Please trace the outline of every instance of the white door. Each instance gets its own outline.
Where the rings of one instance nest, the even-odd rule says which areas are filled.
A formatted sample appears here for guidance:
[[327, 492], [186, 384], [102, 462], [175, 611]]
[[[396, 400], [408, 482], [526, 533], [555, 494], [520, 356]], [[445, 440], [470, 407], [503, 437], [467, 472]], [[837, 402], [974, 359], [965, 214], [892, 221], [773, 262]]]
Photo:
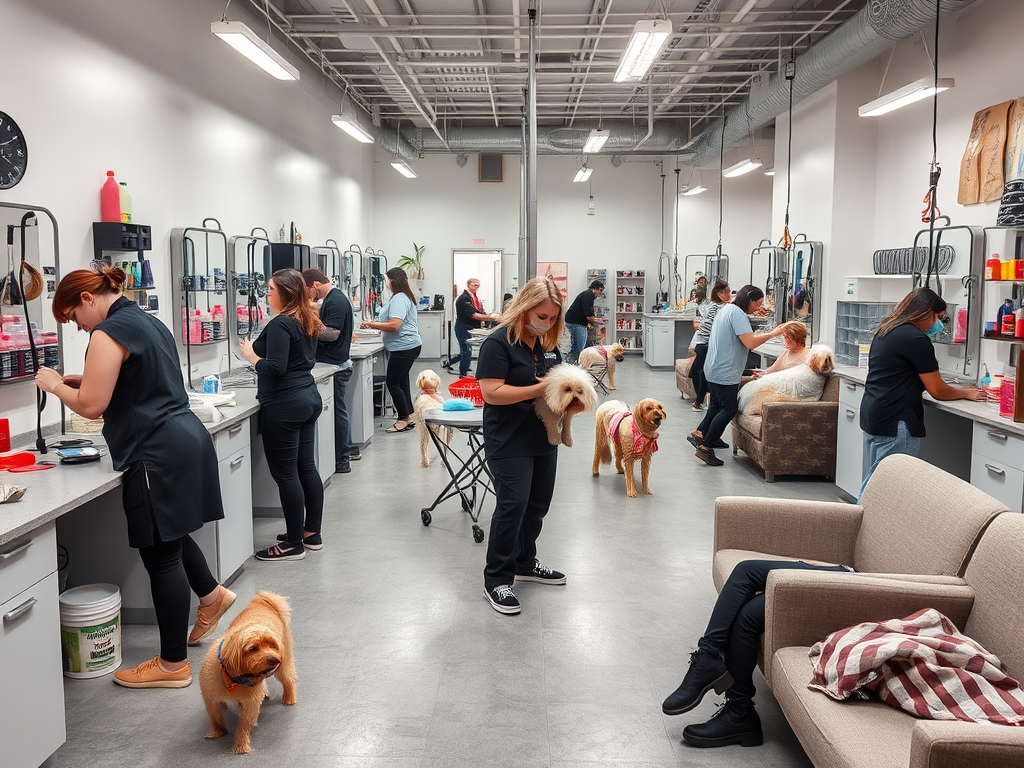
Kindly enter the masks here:
[[465, 290], [467, 281], [471, 278], [479, 279], [481, 284], [477, 295], [481, 299], [485, 313], [500, 312], [502, 291], [501, 278], [501, 268], [502, 250], [465, 250], [453, 249], [453, 282], [456, 298]]

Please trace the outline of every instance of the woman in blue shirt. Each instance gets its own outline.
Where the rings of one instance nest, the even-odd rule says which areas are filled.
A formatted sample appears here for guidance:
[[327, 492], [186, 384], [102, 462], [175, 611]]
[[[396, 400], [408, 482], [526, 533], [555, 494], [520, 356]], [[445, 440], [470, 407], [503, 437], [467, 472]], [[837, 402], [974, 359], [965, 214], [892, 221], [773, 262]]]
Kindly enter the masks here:
[[386, 384], [399, 419], [386, 431], [390, 433], [402, 432], [415, 428], [412, 421], [413, 401], [411, 394], [409, 373], [421, 350], [421, 338], [418, 331], [416, 302], [405, 271], [396, 267], [385, 272], [385, 284], [393, 298], [379, 310], [376, 321], [363, 321], [359, 327], [381, 330], [385, 350], [389, 353], [386, 372]]

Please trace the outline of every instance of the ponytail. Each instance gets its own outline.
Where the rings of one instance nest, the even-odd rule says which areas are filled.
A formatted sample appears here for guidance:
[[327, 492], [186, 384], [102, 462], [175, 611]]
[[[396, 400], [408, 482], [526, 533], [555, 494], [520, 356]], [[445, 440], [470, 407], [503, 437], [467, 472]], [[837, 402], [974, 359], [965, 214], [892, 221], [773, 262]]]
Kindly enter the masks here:
[[71, 312], [82, 303], [82, 293], [89, 293], [95, 296], [114, 294], [120, 294], [126, 279], [126, 273], [121, 269], [100, 261], [94, 262], [91, 268], [74, 270], [62, 278], [56, 289], [52, 302], [52, 311], [56, 320], [61, 323], [69, 322]]

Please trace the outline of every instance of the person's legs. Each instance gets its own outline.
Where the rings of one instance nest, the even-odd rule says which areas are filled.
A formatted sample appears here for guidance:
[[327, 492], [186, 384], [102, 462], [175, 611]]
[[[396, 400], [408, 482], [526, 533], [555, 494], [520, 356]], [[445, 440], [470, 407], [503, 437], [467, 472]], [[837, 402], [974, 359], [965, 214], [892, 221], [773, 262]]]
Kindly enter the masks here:
[[566, 361], [571, 364], [577, 364], [579, 359], [579, 354], [585, 347], [587, 335], [586, 327], [581, 325], [571, 324], [566, 324], [570, 334], [571, 347]]
[[708, 383], [710, 397], [707, 411], [702, 419], [695, 432], [702, 437], [706, 435], [710, 429], [712, 423], [723, 406], [723, 404], [717, 398], [715, 389]]
[[188, 639], [188, 644], [193, 645], [214, 633], [223, 614], [231, 607], [236, 597], [234, 593], [219, 585], [216, 579], [212, 574], [203, 552], [189, 534], [181, 538], [181, 562], [191, 590], [200, 598], [200, 604], [197, 610], [196, 620]]
[[409, 373], [413, 363], [418, 356], [420, 347], [410, 350], [390, 351], [386, 374], [386, 385], [394, 403], [399, 421], [408, 421], [412, 413], [412, 403], [409, 386]]
[[299, 431], [299, 439], [297, 455], [297, 469], [298, 477], [303, 493], [305, 514], [302, 536], [321, 533], [324, 495], [323, 485], [315, 461], [316, 423], [319, 407], [314, 415], [302, 425]]
[[422, 347], [418, 347], [408, 351], [409, 357], [408, 369], [405, 376], [400, 379], [399, 384], [405, 397], [405, 400], [408, 404], [408, 419], [412, 416], [414, 399], [412, 393], [410, 371], [413, 364], [420, 354]]
[[304, 493], [298, 474], [298, 459], [301, 429], [309, 411], [301, 418], [294, 412], [295, 408], [288, 404], [276, 404], [272, 407], [265, 409], [262, 415], [261, 431], [267, 463], [271, 474], [277, 484], [286, 525], [288, 546], [302, 548], [302, 530], [304, 515]]
[[[182, 561], [182, 539], [176, 539], [168, 542], [156, 540], [152, 546], [140, 548], [139, 554], [150, 577], [152, 595], [160, 637], [160, 659], [175, 666], [187, 660], [187, 634], [191, 602], [191, 593], [189, 579]], [[217, 584], [210, 575], [214, 585], [205, 591], [210, 591]], [[200, 573], [199, 579], [205, 580]]]
[[738, 398], [739, 384], [733, 385], [723, 385], [709, 382], [709, 387], [712, 393], [713, 400], [718, 402], [718, 407], [705, 428], [702, 420], [702, 445], [709, 447], [721, 440], [725, 430], [734, 417], [738, 410]]
[[459, 377], [463, 378], [468, 375], [471, 363], [472, 355], [472, 349], [469, 344], [470, 332], [470, 327], [457, 324], [454, 327], [454, 332], [459, 348]]
[[881, 460], [892, 454], [903, 454], [918, 457], [920, 446], [920, 439], [911, 435], [904, 421], [899, 421], [897, 427], [897, 433], [895, 437], [863, 434], [863, 469], [864, 475], [858, 498], [858, 504], [868, 482]]
[[537, 543], [543, 524], [543, 520], [549, 509], [555, 483], [557, 463], [557, 451], [550, 454], [533, 457], [532, 481], [520, 531], [520, 538], [515, 566], [516, 579], [520, 581], [533, 581], [550, 584], [565, 584], [565, 575], [539, 565], [537, 558]]
[[694, 409], [702, 407], [706, 396], [708, 392], [708, 385], [703, 373], [704, 364], [706, 359], [708, 348], [708, 344], [699, 344], [694, 347], [695, 353], [695, 357], [689, 372], [690, 378], [692, 379], [695, 392]]
[[334, 378], [334, 407], [335, 429], [335, 460], [336, 466], [348, 463], [351, 455], [358, 452], [351, 441], [351, 425], [345, 398], [347, 387], [353, 373], [353, 369], [349, 368], [339, 371]]
[[504, 613], [519, 613], [519, 605], [513, 594], [510, 602], [506, 597], [501, 598], [508, 606], [496, 601], [494, 591], [504, 587], [511, 589], [515, 579], [517, 558], [522, 541], [522, 528], [531, 493], [533, 462], [533, 457], [515, 457], [511, 458], [488, 458], [487, 463], [494, 481], [495, 507], [492, 516], [488, 540], [484, 573], [485, 591], [495, 610]]

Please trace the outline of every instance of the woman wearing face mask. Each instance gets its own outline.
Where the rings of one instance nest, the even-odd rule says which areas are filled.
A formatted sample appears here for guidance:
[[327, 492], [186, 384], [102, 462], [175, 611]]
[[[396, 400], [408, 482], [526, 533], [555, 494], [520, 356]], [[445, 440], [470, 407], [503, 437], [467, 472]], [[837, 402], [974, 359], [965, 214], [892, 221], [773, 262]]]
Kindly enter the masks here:
[[360, 328], [382, 330], [382, 340], [388, 355], [386, 374], [386, 385], [396, 409], [398, 420], [385, 432], [394, 433], [412, 430], [415, 426], [412, 421], [413, 406], [409, 375], [413, 362], [419, 357], [422, 342], [418, 331], [416, 303], [405, 270], [395, 267], [385, 273], [386, 288], [392, 293], [391, 300], [379, 310], [376, 321], [365, 321], [360, 324]]
[[522, 608], [512, 589], [515, 581], [528, 581], [552, 585], [566, 584], [566, 576], [542, 565], [536, 556], [536, 542], [551, 501], [556, 473], [557, 447], [549, 444], [544, 426], [532, 407], [534, 399], [543, 395], [545, 373], [562, 360], [556, 344], [563, 330], [562, 297], [554, 282], [546, 277], [529, 280], [502, 316], [500, 324], [482, 344], [479, 355], [477, 376], [485, 404], [483, 411], [483, 438], [488, 466], [494, 481], [496, 504], [492, 518], [484, 571], [485, 595], [494, 609], [503, 614], [518, 614]]
[[890, 454], [918, 455], [920, 438], [925, 436], [922, 395], [925, 390], [936, 400], [984, 400], [984, 392], [977, 387], [951, 387], [941, 378], [932, 340], [943, 328], [942, 318], [946, 312], [946, 302], [932, 290], [924, 287], [914, 290], [904, 298], [881, 324], [873, 339], [870, 349], [868, 373], [861, 408], [860, 425], [863, 432], [864, 456], [864, 477], [861, 492], [879, 462]]

